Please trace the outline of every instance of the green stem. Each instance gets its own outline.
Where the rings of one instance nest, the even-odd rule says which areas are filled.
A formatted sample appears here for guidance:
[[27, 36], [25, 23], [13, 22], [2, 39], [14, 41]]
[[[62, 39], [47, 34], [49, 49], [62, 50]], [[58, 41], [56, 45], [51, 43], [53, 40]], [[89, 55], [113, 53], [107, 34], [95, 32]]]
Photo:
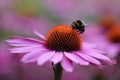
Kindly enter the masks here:
[[54, 75], [54, 80], [61, 80], [63, 70], [59, 62], [58, 65], [57, 63], [54, 67], [53, 65]]

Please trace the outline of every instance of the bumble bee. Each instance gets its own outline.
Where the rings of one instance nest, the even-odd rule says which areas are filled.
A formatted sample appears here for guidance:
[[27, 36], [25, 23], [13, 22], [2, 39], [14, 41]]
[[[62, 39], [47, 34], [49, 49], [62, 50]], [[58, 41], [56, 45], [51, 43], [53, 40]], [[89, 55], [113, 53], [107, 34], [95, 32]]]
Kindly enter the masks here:
[[77, 30], [79, 33], [83, 33], [85, 31], [85, 27], [84, 22], [80, 20], [75, 20], [77, 21], [73, 21], [71, 25], [73, 29]]

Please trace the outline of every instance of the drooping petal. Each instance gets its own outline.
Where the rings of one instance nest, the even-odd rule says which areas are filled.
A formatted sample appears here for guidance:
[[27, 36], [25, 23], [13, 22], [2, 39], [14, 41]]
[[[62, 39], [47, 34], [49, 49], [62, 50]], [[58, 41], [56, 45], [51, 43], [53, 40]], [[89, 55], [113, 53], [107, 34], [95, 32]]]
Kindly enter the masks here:
[[76, 55], [71, 53], [65, 52], [64, 51], [65, 56], [72, 61], [76, 63], [79, 63], [79, 57]]
[[80, 65], [89, 65], [89, 62], [81, 58], [79, 58], [80, 63], [79, 61]]
[[85, 52], [85, 53], [91, 56], [100, 60], [103, 60], [111, 62], [110, 58], [102, 54], [101, 54], [96, 51], [95, 52], [95, 48], [94, 50], [90, 49], [91, 50], [88, 49], [83, 51]]
[[63, 58], [63, 53], [61, 52], [56, 52], [54, 56], [52, 57], [50, 61], [51, 61], [55, 64], [59, 63]]
[[31, 45], [33, 46], [21, 47], [9, 49], [10, 51], [10, 53], [25, 53], [30, 52], [34, 50], [36, 50], [42, 48], [42, 46], [35, 45]]
[[92, 44], [84, 42], [83, 41], [82, 47], [94, 48], [98, 46], [96, 44]]
[[38, 50], [34, 50], [24, 56], [21, 60], [21, 61], [26, 63], [31, 62], [37, 61], [40, 56], [41, 55], [48, 51], [49, 50], [45, 50], [39, 49]]
[[16, 47], [23, 47], [28, 46], [32, 46], [32, 44], [19, 44], [9, 43], [8, 45]]
[[14, 39], [18, 40], [21, 40], [25, 42], [36, 43], [41, 43], [41, 41], [36, 39], [23, 37], [19, 36], [14, 36], [12, 37], [13, 41]]
[[49, 51], [43, 54], [38, 58], [37, 63], [38, 65], [42, 65], [46, 62], [51, 58], [54, 56], [55, 52], [56, 51]]
[[106, 51], [108, 56], [112, 58], [114, 58], [118, 55], [117, 54], [120, 50], [120, 45], [118, 44], [119, 45], [112, 44], [114, 45], [110, 45], [108, 49], [107, 47], [105, 50]]
[[45, 38], [42, 34], [38, 33], [35, 29], [34, 32], [36, 35], [44, 40], [45, 40]]
[[34, 45], [38, 46], [37, 45], [39, 46], [43, 44], [43, 42], [39, 40], [31, 38], [27, 38], [18, 36], [13, 36], [15, 37], [11, 37], [13, 38], [5, 41], [9, 44], [8, 45], [15, 47], [21, 47], [34, 46], [32, 45], [36, 46]]
[[63, 68], [64, 69], [69, 72], [72, 72], [73, 70], [73, 65], [71, 61], [65, 57], [63, 57], [63, 59], [61, 63], [61, 65]]
[[18, 43], [19, 44], [20, 43], [24, 43], [26, 42], [21, 40], [15, 39], [10, 39], [5, 41], [8, 43], [15, 43], [13, 44]]
[[89, 62], [82, 59], [77, 55], [75, 54], [77, 53], [72, 53], [64, 52], [65, 56], [72, 61], [76, 63], [78, 63], [82, 65], [88, 65], [89, 63]]
[[98, 48], [94, 49], [90, 48], [90, 50], [94, 50], [92, 51], [96, 50], [94, 51], [102, 54], [106, 54], [106, 52], [102, 50], [96, 49]]
[[77, 53], [77, 54], [84, 59], [92, 63], [97, 65], [101, 65], [101, 63], [96, 59], [84, 53], [80, 52]]

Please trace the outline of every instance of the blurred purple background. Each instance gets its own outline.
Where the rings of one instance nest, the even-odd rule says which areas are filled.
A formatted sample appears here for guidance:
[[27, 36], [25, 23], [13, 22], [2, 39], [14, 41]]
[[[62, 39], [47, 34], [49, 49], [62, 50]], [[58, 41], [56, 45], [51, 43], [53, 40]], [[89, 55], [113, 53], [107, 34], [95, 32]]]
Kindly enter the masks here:
[[37, 37], [33, 34], [34, 29], [41, 33], [45, 35], [49, 29], [55, 26], [55, 25], [62, 24], [70, 25], [73, 21], [79, 19], [84, 21], [87, 25], [85, 33], [81, 34], [84, 41], [93, 43], [94, 44], [98, 45], [98, 48], [106, 52], [105, 56], [106, 55], [107, 55], [112, 58], [117, 60], [117, 64], [113, 66], [106, 66], [105, 68], [101, 69], [91, 66], [85, 67], [87, 66], [81, 66], [75, 65], [75, 70], [71, 73], [64, 72], [63, 75], [62, 80], [120, 80], [120, 8], [120, 0], [0, 0], [0, 80], [53, 80], [53, 76], [54, 77], [51, 63], [47, 63], [47, 64], [43, 66], [39, 66], [38, 67], [36, 63], [31, 63], [25, 64], [21, 62], [20, 61], [20, 60], [23, 55], [19, 54], [11, 54], [8, 52], [6, 44], [5, 45], [4, 40], [9, 39], [11, 36], [16, 35], [33, 37]]

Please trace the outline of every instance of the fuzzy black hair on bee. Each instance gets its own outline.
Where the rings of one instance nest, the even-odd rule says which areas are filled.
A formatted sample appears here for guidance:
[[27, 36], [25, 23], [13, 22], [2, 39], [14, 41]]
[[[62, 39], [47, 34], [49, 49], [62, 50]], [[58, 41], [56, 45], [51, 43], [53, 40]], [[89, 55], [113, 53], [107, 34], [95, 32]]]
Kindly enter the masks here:
[[77, 30], [79, 33], [83, 33], [85, 31], [85, 27], [84, 22], [80, 20], [75, 20], [77, 21], [73, 21], [71, 25], [73, 29]]

